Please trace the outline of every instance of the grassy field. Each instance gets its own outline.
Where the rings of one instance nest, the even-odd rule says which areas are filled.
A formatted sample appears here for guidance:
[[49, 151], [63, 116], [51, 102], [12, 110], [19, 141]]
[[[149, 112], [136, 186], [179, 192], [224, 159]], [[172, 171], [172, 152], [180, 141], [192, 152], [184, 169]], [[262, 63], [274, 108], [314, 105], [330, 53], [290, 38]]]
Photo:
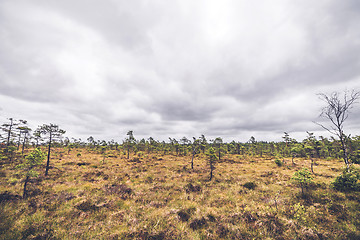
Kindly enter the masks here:
[[0, 239], [360, 239], [360, 193], [340, 193], [331, 188], [331, 182], [341, 173], [344, 163], [340, 160], [317, 160], [314, 169], [314, 183], [301, 195], [301, 189], [291, 179], [295, 172], [304, 167], [310, 168], [310, 159], [295, 159], [296, 165], [292, 165], [291, 159], [286, 159], [283, 166], [277, 166], [273, 159], [236, 155], [227, 155], [215, 165], [214, 178], [209, 182], [209, 168], [205, 154], [195, 158], [193, 171], [190, 164], [191, 156], [182, 157], [141, 153], [128, 159], [120, 152], [111, 151], [105, 161], [102, 155], [86, 149], [75, 149], [69, 154], [61, 149], [57, 149], [52, 158], [48, 177], [44, 177], [45, 166], [39, 169], [40, 175], [29, 182], [29, 198], [22, 199], [23, 180], [15, 166], [19, 162], [3, 163], [0, 172]]

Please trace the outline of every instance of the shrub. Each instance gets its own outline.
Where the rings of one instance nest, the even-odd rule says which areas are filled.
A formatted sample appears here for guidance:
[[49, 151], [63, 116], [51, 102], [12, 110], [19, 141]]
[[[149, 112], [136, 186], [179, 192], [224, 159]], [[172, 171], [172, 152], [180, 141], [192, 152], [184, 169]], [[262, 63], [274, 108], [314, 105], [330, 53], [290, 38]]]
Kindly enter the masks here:
[[332, 184], [334, 189], [345, 192], [352, 191], [356, 191], [360, 190], [360, 183], [357, 182], [360, 180], [360, 173], [358, 169], [354, 168], [350, 168], [349, 171], [349, 172], [345, 169], [342, 174], [337, 177], [336, 178]]
[[245, 182], [247, 183], [243, 184], [243, 187], [248, 188], [246, 189], [252, 190], [256, 188], [257, 186], [258, 185], [254, 182]]
[[281, 167], [283, 164], [283, 162], [281, 160], [277, 159], [276, 158], [275, 162], [277, 166]]
[[350, 155], [351, 162], [355, 164], [360, 164], [360, 150], [355, 151], [353, 154]]

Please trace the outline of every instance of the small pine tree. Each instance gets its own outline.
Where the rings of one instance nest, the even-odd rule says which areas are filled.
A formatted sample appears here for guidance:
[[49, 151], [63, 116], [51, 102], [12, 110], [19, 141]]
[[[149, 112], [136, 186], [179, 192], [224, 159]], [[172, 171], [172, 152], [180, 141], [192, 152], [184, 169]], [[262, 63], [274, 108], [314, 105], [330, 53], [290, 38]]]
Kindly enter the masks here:
[[304, 195], [304, 188], [308, 187], [313, 181], [312, 182], [313, 178], [311, 171], [310, 173], [307, 168], [302, 168], [302, 169], [295, 172], [292, 178], [292, 179], [296, 184], [300, 185], [301, 189], [302, 195]]
[[41, 165], [41, 164], [45, 158], [45, 155], [40, 149], [36, 148], [25, 158], [25, 162], [16, 166], [23, 171], [23, 175], [26, 177], [24, 182], [23, 193], [23, 197], [24, 199], [27, 195], [27, 185], [30, 179], [30, 177], [37, 177], [38, 175], [37, 171], [35, 169], [37, 166]]

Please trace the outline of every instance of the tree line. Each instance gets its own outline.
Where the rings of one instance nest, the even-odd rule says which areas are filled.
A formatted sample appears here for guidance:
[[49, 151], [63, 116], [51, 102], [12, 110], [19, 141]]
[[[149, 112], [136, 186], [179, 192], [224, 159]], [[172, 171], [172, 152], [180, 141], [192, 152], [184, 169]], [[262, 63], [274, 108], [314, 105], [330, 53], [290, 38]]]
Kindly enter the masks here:
[[[307, 137], [301, 141], [294, 139], [285, 131], [281, 141], [276, 142], [258, 141], [253, 136], [246, 142], [233, 141], [225, 143], [221, 137], [209, 140], [203, 135], [189, 139], [185, 137], [180, 139], [170, 138], [168, 142], [155, 140], [153, 137], [137, 140], [132, 130], [128, 131], [124, 140], [120, 143], [115, 141], [95, 140], [91, 135], [86, 141], [62, 136], [67, 132], [55, 124], [44, 124], [32, 131], [26, 120], [20, 120], [9, 118], [7, 122], [1, 125], [0, 143], [1, 151], [1, 160], [12, 162], [15, 156], [20, 155], [24, 161], [18, 166], [25, 169], [26, 177], [24, 188], [24, 196], [26, 192], [26, 185], [33, 173], [33, 169], [46, 155], [37, 149], [41, 146], [47, 146], [45, 174], [47, 176], [50, 168], [51, 150], [54, 146], [67, 149], [68, 153], [75, 148], [85, 148], [103, 155], [103, 163], [112, 151], [120, 151], [128, 160], [132, 156], [140, 156], [145, 153], [191, 157], [191, 168], [194, 169], [194, 157], [204, 154], [208, 159], [211, 181], [215, 163], [222, 161], [225, 154], [235, 154], [245, 156], [274, 159], [280, 164], [291, 157], [292, 164], [296, 165], [294, 158], [307, 158], [311, 160], [311, 171], [313, 172], [314, 159], [319, 158], [343, 159], [347, 170], [350, 174], [351, 164], [360, 164], [360, 136], [352, 136], [344, 133], [344, 124], [351, 108], [360, 97], [360, 92], [344, 92], [342, 99], [336, 92], [329, 95], [319, 94], [326, 104], [322, 110], [321, 115], [331, 123], [327, 126], [316, 123], [334, 135], [329, 138], [321, 136], [317, 137], [312, 133], [307, 131]], [[25, 150], [31, 147], [35, 150], [27, 155]]]

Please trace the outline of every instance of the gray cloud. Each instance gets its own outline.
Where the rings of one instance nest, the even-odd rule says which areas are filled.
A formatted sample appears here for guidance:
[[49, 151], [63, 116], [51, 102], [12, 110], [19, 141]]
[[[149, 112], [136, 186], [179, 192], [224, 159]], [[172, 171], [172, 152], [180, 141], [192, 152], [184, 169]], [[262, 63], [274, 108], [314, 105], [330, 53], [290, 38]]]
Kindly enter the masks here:
[[[120, 140], [129, 128], [139, 137], [154, 136], [165, 141], [168, 137], [197, 136], [201, 134], [246, 140], [253, 134], [257, 139], [280, 140], [284, 131], [292, 132], [297, 135], [308, 130], [322, 132], [311, 120], [324, 121], [318, 118], [322, 103], [315, 93], [354, 88], [360, 90], [360, 58], [357, 53], [360, 49], [360, 6], [358, 1], [294, 2], [279, 0], [275, 2], [213, 1], [174, 1], [170, 2], [152, 1], [80, 1], [36, 1], [13, 0], [0, 3], [0, 93], [0, 104], [3, 116], [24, 118], [37, 124], [55, 122], [67, 129], [69, 134], [84, 138], [91, 135], [101, 138]], [[360, 115], [357, 106], [349, 119], [349, 131], [359, 134], [360, 126], [355, 119]]]

